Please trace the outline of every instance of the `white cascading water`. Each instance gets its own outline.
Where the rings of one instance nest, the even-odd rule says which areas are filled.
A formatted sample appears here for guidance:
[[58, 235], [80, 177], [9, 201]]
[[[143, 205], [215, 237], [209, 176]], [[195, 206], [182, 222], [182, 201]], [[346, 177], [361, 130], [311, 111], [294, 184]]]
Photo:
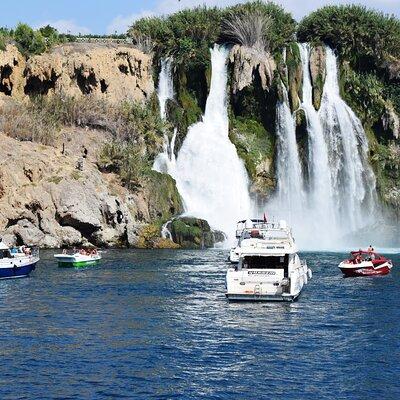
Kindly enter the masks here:
[[[309, 61], [310, 59], [310, 46], [303, 42], [299, 47], [301, 57], [303, 74], [303, 80], [302, 89], [303, 99], [301, 106], [305, 113], [307, 122], [308, 140], [308, 179], [307, 202], [307, 223], [305, 230], [308, 245], [312, 247], [322, 246], [328, 248], [331, 242], [330, 238], [339, 236], [338, 227], [332, 222], [337, 220], [335, 203], [333, 195], [333, 191], [329, 161], [328, 147], [325, 138], [322, 123], [318, 114], [314, 107]], [[329, 238], [327, 238], [326, 232], [329, 232]]]
[[331, 173], [331, 182], [335, 204], [339, 214], [336, 220], [337, 227], [343, 235], [356, 231], [369, 224], [374, 215], [376, 186], [375, 177], [368, 161], [368, 144], [365, 132], [360, 121], [352, 110], [343, 100], [340, 96], [337, 62], [336, 56], [330, 48], [326, 46], [326, 77], [319, 115], [323, 127], [329, 153], [329, 166]]
[[[277, 118], [276, 125], [278, 142], [277, 151], [277, 193], [271, 204], [273, 210], [280, 216], [286, 212], [286, 218], [290, 221], [302, 249], [333, 248], [349, 245], [349, 234], [356, 232], [371, 221], [375, 202], [375, 177], [368, 163], [368, 143], [361, 123], [352, 110], [340, 97], [336, 56], [330, 48], [326, 48], [326, 78], [319, 113], [314, 109], [312, 98], [312, 89], [309, 64], [309, 47], [306, 43], [299, 45], [303, 69], [303, 99], [301, 107], [306, 113], [308, 137], [308, 178], [306, 187], [299, 186], [303, 181], [300, 162], [295, 137], [294, 117], [291, 113], [286, 101], [277, 105]], [[291, 189], [297, 193], [290, 194]]]
[[[174, 98], [174, 93], [172, 69], [172, 60], [169, 58], [161, 60], [161, 69], [159, 77], [159, 84], [157, 90], [161, 119], [166, 120], [166, 105], [168, 100]], [[163, 152], [159, 154], [154, 160], [153, 169], [158, 172], [167, 173], [173, 176], [175, 167], [176, 159], [174, 152], [176, 135], [177, 135], [177, 130], [175, 127], [173, 136], [170, 142], [167, 132], [164, 132], [163, 145]]]
[[221, 230], [227, 234], [229, 239], [233, 240], [236, 220], [245, 219], [250, 215], [250, 199], [248, 189], [249, 183], [247, 174], [243, 162], [239, 157], [235, 147], [229, 139], [229, 124], [227, 110], [227, 62], [228, 52], [226, 48], [216, 45], [211, 51], [212, 73], [210, 92], [207, 100], [205, 113], [201, 122], [191, 126], [177, 157], [176, 166], [174, 177], [177, 183], [177, 187], [184, 203], [186, 214], [207, 220], [212, 228]]
[[276, 125], [277, 147], [277, 162], [276, 167], [277, 189], [275, 196], [268, 208], [275, 216], [288, 220], [292, 225], [296, 225], [296, 220], [303, 214], [304, 204], [304, 192], [302, 171], [296, 139], [296, 128], [295, 119], [291, 112], [286, 88], [282, 82], [281, 87], [283, 95], [283, 101], [278, 102], [276, 108]]
[[285, 85], [281, 82], [283, 97], [283, 101], [279, 101], [276, 106], [276, 125], [277, 147], [278, 156], [276, 168], [277, 186], [277, 190], [276, 199], [279, 203], [280, 207], [286, 208], [292, 212], [302, 209], [304, 201], [303, 182], [302, 171], [296, 139], [296, 123], [294, 117], [290, 111], [288, 95]]

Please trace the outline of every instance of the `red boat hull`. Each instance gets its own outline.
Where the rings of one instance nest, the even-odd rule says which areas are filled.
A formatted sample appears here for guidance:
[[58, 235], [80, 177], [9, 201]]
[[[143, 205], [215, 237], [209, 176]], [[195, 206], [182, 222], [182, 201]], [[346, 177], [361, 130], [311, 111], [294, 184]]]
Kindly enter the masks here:
[[365, 267], [351, 269], [349, 268], [340, 268], [343, 274], [348, 277], [367, 276], [386, 275], [390, 273], [390, 268], [387, 266], [385, 266], [381, 268]]

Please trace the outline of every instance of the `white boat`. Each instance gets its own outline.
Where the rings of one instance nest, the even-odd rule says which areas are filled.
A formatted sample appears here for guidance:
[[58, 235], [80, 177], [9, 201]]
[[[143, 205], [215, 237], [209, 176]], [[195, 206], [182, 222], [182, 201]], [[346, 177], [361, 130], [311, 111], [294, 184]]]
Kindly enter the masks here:
[[72, 254], [63, 253], [54, 255], [57, 260], [60, 267], [74, 267], [78, 268], [81, 267], [85, 267], [99, 263], [102, 257], [97, 251], [87, 254], [83, 252], [76, 252]]
[[268, 223], [263, 221], [255, 223], [250, 221], [247, 225], [252, 228], [245, 227], [241, 232], [239, 243], [240, 250], [239, 263], [234, 267], [229, 268], [226, 275], [226, 297], [231, 301], [249, 300], [254, 301], [292, 301], [298, 298], [304, 286], [313, 275], [305, 261], [300, 260], [292, 233], [284, 220], [277, 223]]
[[39, 249], [22, 246], [19, 248], [10, 248], [0, 239], [0, 279], [8, 279], [26, 277], [36, 268], [36, 265], [39, 261]]

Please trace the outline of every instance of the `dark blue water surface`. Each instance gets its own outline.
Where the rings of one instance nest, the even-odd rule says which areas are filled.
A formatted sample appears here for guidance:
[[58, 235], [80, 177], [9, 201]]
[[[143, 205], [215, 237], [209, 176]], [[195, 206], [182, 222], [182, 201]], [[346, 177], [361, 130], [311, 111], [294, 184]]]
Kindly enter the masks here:
[[109, 251], [105, 252], [102, 264], [85, 270], [59, 269], [52, 259], [52, 252], [42, 252], [42, 260], [30, 278], [0, 282], [1, 339], [0, 399], [106, 399], [117, 398], [152, 399], [400, 399], [400, 256], [390, 256], [397, 266], [387, 277], [351, 278], [344, 279], [336, 266], [345, 254], [325, 253], [307, 253], [303, 254], [315, 275], [296, 303], [228, 304], [224, 297], [225, 264], [226, 252], [217, 250], [201, 251]]

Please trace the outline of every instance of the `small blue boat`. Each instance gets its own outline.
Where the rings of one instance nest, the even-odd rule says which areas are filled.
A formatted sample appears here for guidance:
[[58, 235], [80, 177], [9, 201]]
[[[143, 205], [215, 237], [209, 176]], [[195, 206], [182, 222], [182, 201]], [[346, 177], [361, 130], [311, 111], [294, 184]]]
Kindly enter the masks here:
[[33, 249], [23, 246], [17, 249], [11, 249], [0, 239], [0, 279], [9, 279], [27, 277], [35, 268], [39, 260], [39, 250], [35, 248]]

